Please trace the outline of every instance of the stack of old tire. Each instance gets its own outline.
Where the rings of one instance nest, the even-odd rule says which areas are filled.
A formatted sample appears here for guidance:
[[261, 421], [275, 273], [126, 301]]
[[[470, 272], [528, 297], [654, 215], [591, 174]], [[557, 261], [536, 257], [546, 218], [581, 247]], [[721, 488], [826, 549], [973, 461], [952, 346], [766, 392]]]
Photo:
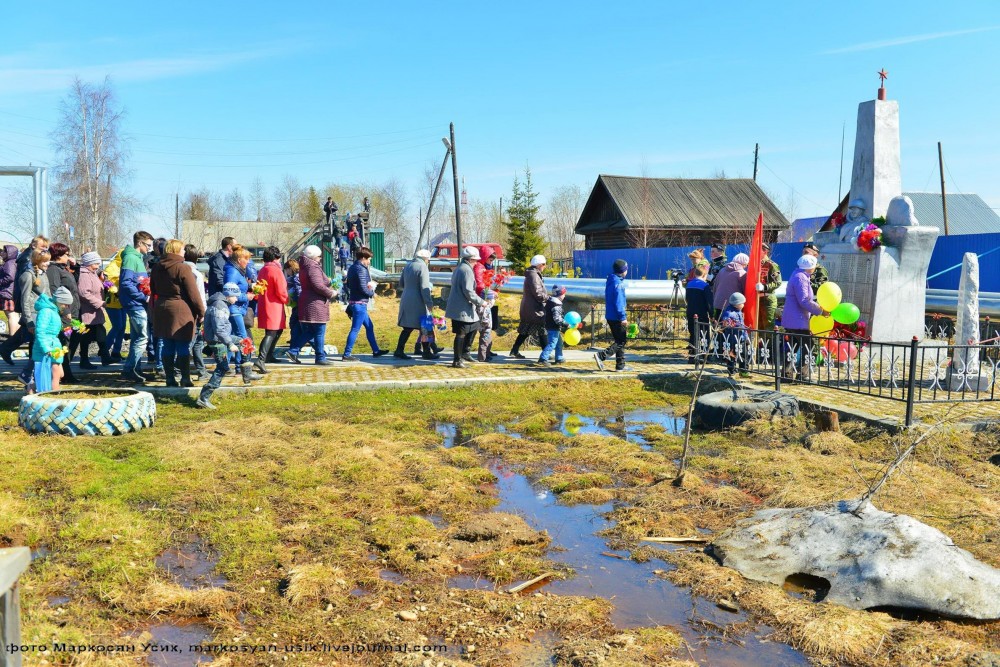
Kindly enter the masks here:
[[19, 425], [30, 433], [76, 436], [81, 435], [120, 435], [150, 427], [154, 424], [156, 416], [155, 399], [151, 393], [129, 389], [111, 390], [103, 389], [83, 390], [76, 389], [46, 392], [25, 396], [21, 399], [18, 415]]

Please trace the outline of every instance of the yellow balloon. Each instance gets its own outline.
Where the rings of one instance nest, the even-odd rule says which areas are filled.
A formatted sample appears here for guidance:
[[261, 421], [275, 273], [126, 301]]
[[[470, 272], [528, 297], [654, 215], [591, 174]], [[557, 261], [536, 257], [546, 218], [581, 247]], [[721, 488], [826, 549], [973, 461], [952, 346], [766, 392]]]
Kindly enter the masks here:
[[832, 282], [826, 282], [819, 287], [816, 294], [817, 301], [824, 310], [831, 312], [842, 302], [842, 290], [838, 285]]
[[831, 316], [812, 316], [809, 321], [809, 331], [815, 335], [826, 336], [831, 332], [834, 326], [835, 322]]
[[582, 336], [580, 331], [576, 329], [568, 329], [563, 335], [563, 339], [566, 345], [570, 346], [574, 346], [580, 343]]

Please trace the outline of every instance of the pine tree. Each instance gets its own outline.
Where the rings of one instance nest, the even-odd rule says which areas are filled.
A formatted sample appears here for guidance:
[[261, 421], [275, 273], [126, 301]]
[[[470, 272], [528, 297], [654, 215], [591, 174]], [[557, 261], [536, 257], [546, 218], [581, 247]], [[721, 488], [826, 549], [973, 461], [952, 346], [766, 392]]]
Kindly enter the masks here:
[[508, 218], [504, 223], [509, 233], [509, 244], [507, 256], [515, 271], [523, 271], [532, 256], [544, 252], [544, 240], [539, 232], [544, 220], [537, 218], [540, 208], [536, 203], [537, 193], [533, 191], [530, 169], [526, 167], [523, 185], [515, 174], [511, 203], [507, 210]]
[[324, 218], [324, 214], [318, 193], [315, 187], [310, 186], [307, 192], [304, 209], [304, 215], [307, 222], [314, 224]]

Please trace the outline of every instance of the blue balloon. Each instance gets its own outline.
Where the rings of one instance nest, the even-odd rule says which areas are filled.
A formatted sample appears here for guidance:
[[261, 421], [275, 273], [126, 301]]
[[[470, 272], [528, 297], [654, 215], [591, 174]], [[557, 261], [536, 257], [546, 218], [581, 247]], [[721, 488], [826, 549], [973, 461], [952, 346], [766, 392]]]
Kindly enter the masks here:
[[575, 328], [582, 320], [582, 319], [579, 313], [575, 311], [571, 311], [564, 315], [564, 319], [570, 328]]

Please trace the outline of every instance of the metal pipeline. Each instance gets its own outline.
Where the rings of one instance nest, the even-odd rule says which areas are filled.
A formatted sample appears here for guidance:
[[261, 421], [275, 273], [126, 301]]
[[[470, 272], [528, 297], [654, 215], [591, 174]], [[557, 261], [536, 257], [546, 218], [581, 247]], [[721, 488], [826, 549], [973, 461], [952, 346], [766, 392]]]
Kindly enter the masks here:
[[[685, 289], [680, 281], [664, 280], [625, 280], [625, 286], [628, 303], [655, 304], [684, 303]], [[546, 277], [547, 285], [560, 284], [567, 288], [567, 299], [597, 303], [604, 300], [605, 279], [557, 278]], [[927, 289], [925, 307], [927, 312], [954, 316], [958, 311], [958, 294], [957, 290]], [[980, 316], [1000, 317], [1000, 292], [979, 292]], [[500, 288], [501, 292], [519, 294], [523, 291], [523, 277], [515, 276]], [[434, 286], [450, 286], [452, 273], [447, 272], [430, 272], [430, 279]], [[400, 274], [392, 274], [371, 270], [372, 278], [380, 282], [397, 282]], [[779, 302], [783, 301], [786, 282], [776, 292]]]

